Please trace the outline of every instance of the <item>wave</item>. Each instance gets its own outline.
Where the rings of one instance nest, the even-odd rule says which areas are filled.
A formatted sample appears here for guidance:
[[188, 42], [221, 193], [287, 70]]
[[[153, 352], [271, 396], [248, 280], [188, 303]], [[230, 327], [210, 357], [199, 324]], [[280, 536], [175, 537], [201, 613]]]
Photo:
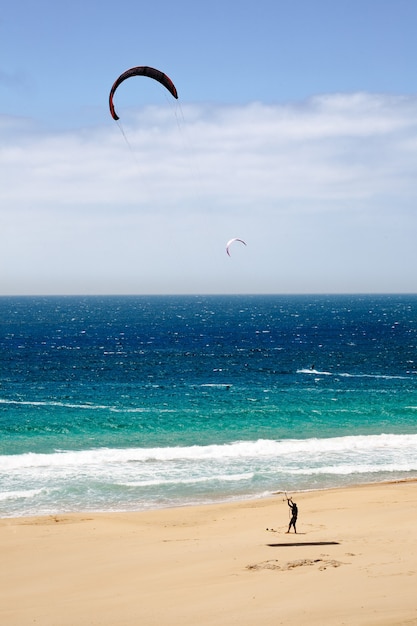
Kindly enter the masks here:
[[337, 455], [341, 457], [362, 454], [374, 455], [380, 453], [398, 452], [400, 454], [414, 454], [417, 460], [417, 434], [381, 434], [350, 436], [321, 439], [314, 438], [308, 439], [268, 440], [263, 439], [219, 444], [148, 448], [97, 448], [79, 451], [57, 450], [52, 453], [36, 453], [28, 452], [18, 455], [0, 455], [0, 470], [8, 472], [21, 468], [83, 466], [104, 464], [116, 465], [122, 463], [145, 463], [177, 461], [211, 461], [257, 459], [275, 459], [287, 462], [293, 458], [297, 462], [304, 457], [317, 458], [321, 455]]
[[0, 404], [13, 405], [18, 405], [40, 407], [57, 407], [79, 409], [101, 410], [106, 409], [112, 409], [113, 407], [102, 405], [98, 405], [87, 403], [82, 404], [68, 403], [57, 401], [38, 401], [16, 400], [4, 399], [0, 398]]
[[[37, 401], [4, 399], [0, 398], [0, 404], [7, 405], [17, 405], [33, 407], [49, 407], [80, 410], [103, 411], [108, 411], [112, 413], [124, 414], [137, 413], [149, 413], [153, 411], [153, 408], [139, 407], [120, 407], [109, 405], [103, 405], [91, 403], [69, 403], [58, 401]], [[172, 413], [176, 410], [164, 407], [162, 408], [158, 408], [158, 413]]]
[[[141, 413], [150, 411], [151, 410], [143, 407], [120, 407], [109, 405], [103, 405], [91, 403], [72, 403], [57, 401], [39, 401], [19, 400], [15, 400], [0, 398], [0, 404], [7, 405], [16, 405], [34, 407], [49, 407], [80, 410], [107, 411], [118, 413]], [[159, 412], [171, 412], [174, 410], [168, 409], [163, 409]]]
[[341, 476], [345, 476], [359, 474], [371, 474], [394, 473], [403, 473], [412, 472], [417, 470], [417, 461], [411, 461], [408, 463], [389, 463], [373, 465], [372, 464], [338, 465], [310, 468], [306, 468], [289, 470], [288, 474], [302, 476], [326, 475]]
[[148, 448], [99, 448], [79, 451], [59, 450], [49, 454], [31, 453], [0, 456], [0, 516], [12, 516], [46, 514], [59, 511], [102, 510], [141, 510], [170, 506], [176, 506], [252, 497], [281, 490], [299, 491], [398, 478], [413, 477], [417, 474], [417, 434], [381, 434], [377, 435], [349, 436], [325, 439], [285, 440], [265, 440], [237, 441], [227, 444]]
[[351, 378], [361, 378], [384, 379], [386, 380], [397, 379], [405, 380], [409, 377], [398, 375], [370, 374], [355, 374], [344, 372], [333, 372], [323, 371], [317, 370], [313, 368], [303, 368], [301, 369], [297, 369], [297, 374], [309, 374], [325, 376], [333, 376]]
[[226, 474], [209, 476], [197, 477], [178, 480], [179, 479], [161, 479], [137, 481], [132, 481], [120, 483], [122, 486], [133, 487], [161, 486], [166, 485], [178, 485], [180, 482], [182, 485], [213, 482], [234, 482], [251, 480], [254, 476], [254, 472], [246, 472], [246, 473], [227, 475]]
[[199, 386], [201, 387], [217, 388], [221, 389], [228, 389], [232, 387], [233, 385], [230, 383], [204, 383]]
[[0, 493], [0, 501], [12, 500], [28, 498], [33, 498], [40, 494], [44, 489], [31, 489], [29, 490], [18, 490]]

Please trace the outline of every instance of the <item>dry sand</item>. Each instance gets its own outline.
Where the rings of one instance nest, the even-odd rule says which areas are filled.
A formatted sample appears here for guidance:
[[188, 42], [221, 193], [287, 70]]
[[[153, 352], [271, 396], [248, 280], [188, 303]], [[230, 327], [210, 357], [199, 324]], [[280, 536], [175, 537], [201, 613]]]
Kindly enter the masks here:
[[288, 508], [281, 495], [256, 501], [125, 514], [81, 514], [0, 520], [0, 624], [7, 626], [90, 626], [202, 626], [215, 625], [264, 626], [284, 624], [288, 626], [391, 625], [417, 625], [417, 482], [409, 481], [297, 494], [293, 496], [299, 507], [298, 534], [287, 534]]

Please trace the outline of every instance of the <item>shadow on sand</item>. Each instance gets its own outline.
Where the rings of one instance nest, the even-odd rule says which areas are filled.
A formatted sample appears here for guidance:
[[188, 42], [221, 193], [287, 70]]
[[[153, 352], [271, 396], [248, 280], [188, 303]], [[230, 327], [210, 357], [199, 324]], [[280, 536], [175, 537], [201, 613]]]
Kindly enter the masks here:
[[335, 541], [320, 541], [316, 542], [295, 542], [275, 543], [271, 543], [267, 544], [267, 546], [272, 547], [283, 547], [306, 546], [320, 546], [335, 545], [339, 545], [339, 542]]

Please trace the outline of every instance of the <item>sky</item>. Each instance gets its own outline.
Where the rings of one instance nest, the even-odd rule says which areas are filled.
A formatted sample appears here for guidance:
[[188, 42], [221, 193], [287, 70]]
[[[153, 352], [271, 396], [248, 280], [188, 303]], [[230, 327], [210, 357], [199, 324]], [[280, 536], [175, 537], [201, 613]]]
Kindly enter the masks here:
[[[414, 64], [417, 57], [417, 2], [413, 0], [217, 0], [203, 3], [192, 0], [154, 0], [150, 3], [127, 0], [75, 0], [69, 4], [52, 0], [16, 0], [3, 6], [0, 17], [0, 295], [108, 294], [371, 293], [417, 293], [417, 77]], [[111, 84], [124, 70], [142, 64], [164, 71], [177, 86], [178, 101], [161, 85], [148, 77], [133, 77], [121, 84], [115, 95], [118, 123], [110, 115], [108, 101]], [[228, 257], [225, 243], [236, 236], [248, 245], [234, 244]]]

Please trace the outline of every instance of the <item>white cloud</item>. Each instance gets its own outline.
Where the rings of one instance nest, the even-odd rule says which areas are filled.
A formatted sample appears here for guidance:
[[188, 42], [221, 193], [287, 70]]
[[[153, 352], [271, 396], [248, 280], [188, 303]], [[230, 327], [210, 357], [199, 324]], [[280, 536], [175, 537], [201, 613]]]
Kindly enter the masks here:
[[[121, 129], [114, 125], [68, 132], [43, 132], [27, 120], [0, 118], [0, 207], [0, 293], [129, 293], [250, 292], [417, 291], [415, 237], [416, 228], [417, 98], [362, 94], [319, 96], [301, 104], [271, 106], [256, 103], [246, 106], [180, 106], [150, 107], [125, 117]], [[228, 259], [223, 244], [234, 235], [248, 240], [248, 247]]]

